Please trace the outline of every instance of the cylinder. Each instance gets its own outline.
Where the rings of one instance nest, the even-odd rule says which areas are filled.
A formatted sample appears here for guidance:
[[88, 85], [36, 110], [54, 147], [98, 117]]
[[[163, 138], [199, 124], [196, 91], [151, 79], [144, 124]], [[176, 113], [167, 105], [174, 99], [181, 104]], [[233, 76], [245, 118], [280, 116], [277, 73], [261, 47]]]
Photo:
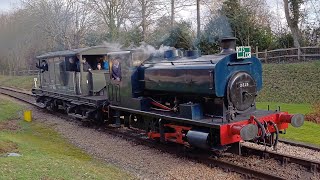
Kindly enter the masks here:
[[189, 130], [187, 134], [188, 143], [193, 146], [196, 147], [203, 149], [208, 149], [209, 147], [207, 140], [208, 140], [209, 133], [199, 131]]

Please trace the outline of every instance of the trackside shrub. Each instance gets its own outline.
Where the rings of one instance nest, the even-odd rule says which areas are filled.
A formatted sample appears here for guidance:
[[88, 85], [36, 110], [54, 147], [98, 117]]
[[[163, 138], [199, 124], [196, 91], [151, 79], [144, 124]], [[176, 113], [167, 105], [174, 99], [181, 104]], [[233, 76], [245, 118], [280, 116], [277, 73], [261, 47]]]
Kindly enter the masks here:
[[319, 102], [315, 104], [314, 104], [312, 108], [312, 112], [305, 115], [306, 122], [307, 121], [308, 121], [320, 124], [320, 102]]

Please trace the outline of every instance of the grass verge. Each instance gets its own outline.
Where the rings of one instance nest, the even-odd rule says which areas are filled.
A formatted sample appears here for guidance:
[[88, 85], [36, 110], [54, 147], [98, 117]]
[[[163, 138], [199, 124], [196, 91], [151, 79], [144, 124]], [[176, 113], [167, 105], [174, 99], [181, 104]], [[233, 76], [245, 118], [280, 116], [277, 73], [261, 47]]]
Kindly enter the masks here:
[[0, 75], [0, 85], [3, 86], [19, 88], [20, 89], [31, 90], [33, 86], [35, 76], [6, 76]]
[[[8, 121], [14, 121], [21, 127], [17, 130], [13, 130], [4, 128], [0, 131], [0, 179], [132, 179], [131, 176], [117, 168], [103, 163], [92, 158], [79, 149], [70, 144], [55, 131], [41, 124], [34, 122], [30, 123], [14, 120], [17, 116], [17, 113], [23, 109], [12, 102], [0, 99], [0, 116], [2, 120], [0, 123], [4, 123]], [[5, 154], [10, 152], [15, 152], [21, 154], [21, 157], [6, 157]]]
[[295, 128], [290, 125], [289, 124], [289, 128], [287, 130], [286, 134], [279, 135], [281, 136], [279, 137], [290, 140], [298, 141], [319, 146], [320, 148], [320, 138], [319, 140], [320, 132], [320, 124], [312, 123], [314, 122], [305, 121], [303, 126], [298, 128]]
[[319, 129], [320, 131], [320, 124], [312, 123], [314, 122], [305, 121], [303, 125], [304, 126], [298, 127], [300, 128], [295, 128], [290, 125], [289, 126], [288, 130], [287, 128], [287, 133], [285, 134], [280, 135], [280, 137], [286, 139], [290, 140], [299, 141], [306, 143], [315, 145], [320, 147], [320, 137], [319, 139], [320, 134]]
[[278, 108], [278, 106], [280, 106], [280, 110], [283, 111], [288, 111], [286, 112], [297, 114], [295, 113], [305, 114], [310, 113], [312, 110], [312, 106], [309, 104], [293, 104], [285, 103], [267, 102], [257, 102], [256, 104], [258, 109], [263, 109], [267, 110], [269, 105], [270, 110], [277, 110]]
[[263, 64], [263, 87], [262, 91], [258, 94], [258, 101], [263, 102], [271, 102], [294, 103], [307, 103], [311, 104], [315, 103], [320, 102], [320, 93], [319, 89], [320, 85], [319, 77], [320, 71], [320, 61], [315, 61], [311, 62], [296, 63], [284, 64]]
[[11, 102], [6, 100], [0, 99], [0, 123], [9, 119], [14, 119], [18, 117], [18, 112], [22, 110], [22, 107], [15, 104]]

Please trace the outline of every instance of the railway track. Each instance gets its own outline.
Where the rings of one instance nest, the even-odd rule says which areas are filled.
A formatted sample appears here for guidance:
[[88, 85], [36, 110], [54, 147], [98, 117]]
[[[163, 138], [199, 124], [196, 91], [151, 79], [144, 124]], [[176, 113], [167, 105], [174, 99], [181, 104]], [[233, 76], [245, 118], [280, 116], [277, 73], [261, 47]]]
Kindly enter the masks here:
[[242, 148], [242, 152], [248, 155], [256, 155], [266, 159], [270, 158], [275, 159], [281, 162], [281, 164], [285, 166], [286, 165], [289, 163], [293, 163], [298, 164], [307, 168], [313, 173], [320, 172], [320, 162], [307, 159], [293, 156], [288, 155], [270, 151], [263, 150], [251, 147], [243, 146]]
[[35, 106], [39, 107], [36, 103], [34, 97], [34, 95], [30, 92], [28, 92], [11, 88], [9, 87], [1, 87], [0, 85], [0, 94], [2, 94], [19, 100]]
[[[219, 167], [229, 171], [235, 172], [243, 175], [247, 178], [268, 179], [286, 179], [274, 174], [268, 173], [243, 166], [227, 161], [225, 161], [210, 155], [210, 153], [206, 152], [199, 152], [195, 153], [194, 150], [186, 150], [182, 148], [175, 145], [170, 146], [163, 144], [158, 143], [152, 140], [146, 139], [144, 133], [135, 130], [129, 129], [125, 131], [114, 128], [104, 128], [103, 131], [110, 134], [132, 141], [138, 144], [141, 144], [155, 148], [165, 152], [172, 153], [180, 157], [187, 157], [192, 160], [205, 164], [211, 167]], [[248, 155], [255, 155], [260, 156], [264, 158], [270, 158], [275, 159], [280, 161], [282, 165], [286, 165], [290, 163], [298, 164], [307, 168], [313, 173], [320, 172], [320, 162], [305, 159], [277, 153], [275, 152], [265, 151], [249, 147], [243, 147], [242, 151]], [[37, 105], [34, 99], [34, 95], [28, 92], [6, 87], [0, 87], [0, 93], [22, 101], [30, 104], [34, 106], [41, 107]], [[63, 114], [58, 115], [58, 116], [67, 120], [70, 120], [70, 118], [66, 118]], [[300, 146], [297, 142], [294, 146]], [[306, 147], [306, 144], [300, 147]], [[320, 151], [320, 147], [316, 150]], [[311, 148], [316, 149], [316, 147]]]
[[[108, 128], [104, 130], [105, 132], [122, 138], [130, 141], [157, 149], [161, 151], [176, 155], [178, 157], [187, 158], [206, 165], [210, 167], [218, 167], [223, 169], [229, 172], [229, 171], [238, 173], [244, 175], [246, 179], [256, 178], [259, 179], [266, 179], [281, 180], [285, 179], [278, 176], [249, 168], [245, 167], [229, 162], [220, 159], [210, 155], [211, 153], [207, 151], [202, 151], [191, 149], [186, 149], [183, 147], [173, 143], [163, 144], [157, 142], [153, 140], [145, 139], [145, 134], [142, 132], [138, 134], [136, 130], [128, 133], [129, 129], [125, 131], [119, 131], [112, 128]], [[167, 145], [170, 144], [170, 146]]]
[[318, 151], [320, 152], [320, 147], [319, 147], [304, 143], [296, 142], [284, 139], [281, 139], [278, 141], [292, 146], [294, 146], [306, 148], [313, 150]]

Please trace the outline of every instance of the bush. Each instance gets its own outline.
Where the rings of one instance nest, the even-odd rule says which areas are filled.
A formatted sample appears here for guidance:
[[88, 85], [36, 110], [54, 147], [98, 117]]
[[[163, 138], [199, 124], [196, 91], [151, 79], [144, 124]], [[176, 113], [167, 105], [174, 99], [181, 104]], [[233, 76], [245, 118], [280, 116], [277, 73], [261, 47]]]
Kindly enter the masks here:
[[312, 112], [305, 115], [306, 122], [307, 121], [308, 121], [320, 124], [320, 102], [315, 104], [314, 104], [312, 108]]

